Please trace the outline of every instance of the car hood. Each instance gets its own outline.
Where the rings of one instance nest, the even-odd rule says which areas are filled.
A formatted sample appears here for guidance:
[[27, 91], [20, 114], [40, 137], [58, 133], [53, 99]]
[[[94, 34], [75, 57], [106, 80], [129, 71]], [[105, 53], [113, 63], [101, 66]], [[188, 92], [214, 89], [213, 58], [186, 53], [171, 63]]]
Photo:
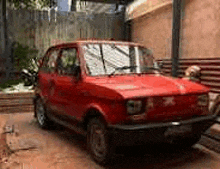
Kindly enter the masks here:
[[136, 97], [156, 96], [177, 95], [193, 94], [198, 93], [205, 93], [209, 91], [210, 90], [206, 87], [197, 83], [192, 82], [186, 79], [179, 78], [175, 78], [159, 75], [148, 75], [142, 74], [144, 75], [128, 76], [124, 76], [102, 77], [97, 77], [89, 78], [88, 81], [96, 86], [101, 89], [106, 88], [110, 89], [110, 91], [114, 93], [115, 92], [121, 95], [124, 99]]

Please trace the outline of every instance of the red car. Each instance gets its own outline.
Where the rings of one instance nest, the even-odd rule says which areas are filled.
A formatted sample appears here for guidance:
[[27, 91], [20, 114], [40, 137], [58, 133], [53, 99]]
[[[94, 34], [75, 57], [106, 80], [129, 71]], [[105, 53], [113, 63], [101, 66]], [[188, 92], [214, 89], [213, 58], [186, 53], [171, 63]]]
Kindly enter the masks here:
[[43, 128], [47, 128], [53, 121], [76, 131], [86, 136], [87, 140], [88, 148], [94, 160], [102, 164], [108, 162], [114, 152], [115, 145], [139, 145], [156, 142], [166, 142], [181, 146], [191, 146], [197, 142], [200, 138], [202, 133], [213, 124], [214, 115], [208, 111], [209, 100], [208, 96], [209, 88], [185, 79], [169, 77], [161, 74], [157, 67], [152, 56], [147, 48], [138, 44], [129, 42], [84, 40], [57, 45], [49, 48], [42, 60], [38, 74], [38, 83], [36, 88], [34, 101], [35, 105], [35, 116], [39, 124]]

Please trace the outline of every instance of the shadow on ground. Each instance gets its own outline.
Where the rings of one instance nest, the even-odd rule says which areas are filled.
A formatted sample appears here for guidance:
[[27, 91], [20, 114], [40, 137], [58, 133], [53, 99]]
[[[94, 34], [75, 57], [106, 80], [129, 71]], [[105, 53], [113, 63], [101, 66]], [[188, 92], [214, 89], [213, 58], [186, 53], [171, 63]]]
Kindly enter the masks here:
[[[125, 147], [117, 147], [116, 153], [114, 158], [108, 166], [104, 166], [103, 168], [114, 169], [143, 169], [148, 168], [152, 169], [167, 168], [179, 168], [184, 167], [193, 163], [198, 163], [204, 162], [212, 157], [210, 157], [199, 149], [197, 144], [191, 148], [180, 149], [182, 148], [177, 149], [167, 144], [158, 144], [154, 145], [150, 144], [150, 145], [139, 146]], [[86, 144], [86, 138], [72, 131], [62, 127], [58, 126], [52, 130], [50, 130], [55, 136], [64, 141], [68, 144], [75, 147], [79, 148], [83, 152], [87, 153]]]

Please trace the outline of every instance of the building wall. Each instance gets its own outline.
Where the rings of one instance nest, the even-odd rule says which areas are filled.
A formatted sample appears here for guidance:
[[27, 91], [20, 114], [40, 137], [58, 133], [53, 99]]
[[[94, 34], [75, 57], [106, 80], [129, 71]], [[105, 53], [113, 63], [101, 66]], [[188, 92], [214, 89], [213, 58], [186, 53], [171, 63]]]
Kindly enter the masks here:
[[[220, 44], [220, 4], [218, 0], [183, 0], [184, 4], [182, 14], [181, 34], [180, 47], [180, 58], [197, 58], [220, 57], [220, 51], [218, 48]], [[153, 49], [155, 58], [171, 58], [172, 31], [172, 4], [157, 10], [150, 14], [147, 14], [141, 17], [133, 18], [133, 28], [132, 37], [135, 42], [139, 42]], [[142, 6], [137, 7], [141, 8]]]
[[165, 5], [173, 3], [172, 2], [172, 0], [137, 0], [130, 4], [127, 8], [128, 15], [128, 19], [131, 19], [136, 18], [152, 11], [153, 11], [158, 8]]
[[219, 7], [220, 9], [220, 4], [218, 0], [185, 0], [185, 7], [184, 11], [185, 15], [182, 24], [182, 46], [181, 44], [182, 51], [181, 53], [183, 58], [199, 58], [216, 57], [220, 57], [220, 52], [218, 48], [220, 44], [220, 14]]
[[155, 59], [156, 58], [161, 58], [168, 57], [171, 55], [171, 51], [172, 23], [172, 5], [168, 5], [144, 16], [136, 18], [131, 22], [133, 22], [132, 27], [132, 40], [139, 43], [143, 44], [147, 47], [151, 48], [153, 50]]

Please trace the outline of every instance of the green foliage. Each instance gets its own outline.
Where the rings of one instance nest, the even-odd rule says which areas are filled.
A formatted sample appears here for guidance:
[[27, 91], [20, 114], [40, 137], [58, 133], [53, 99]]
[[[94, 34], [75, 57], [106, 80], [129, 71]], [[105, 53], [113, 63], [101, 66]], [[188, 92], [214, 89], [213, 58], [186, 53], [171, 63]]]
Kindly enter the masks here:
[[19, 43], [16, 43], [15, 47], [14, 45], [14, 51], [13, 55], [14, 59], [14, 65], [17, 70], [20, 71], [23, 69], [28, 69], [32, 70], [36, 69], [36, 65], [38, 58], [38, 50], [33, 48], [31, 48], [27, 46], [25, 46]]
[[12, 87], [14, 85], [16, 85], [24, 81], [21, 79], [17, 79], [19, 80], [9, 80], [4, 83], [0, 83], [0, 91], [7, 88]]
[[35, 1], [37, 0], [7, 0], [11, 6], [12, 6], [17, 9], [23, 8], [30, 9], [34, 9], [48, 7], [52, 7], [56, 5], [56, 4], [55, 0], [41, 0]]

